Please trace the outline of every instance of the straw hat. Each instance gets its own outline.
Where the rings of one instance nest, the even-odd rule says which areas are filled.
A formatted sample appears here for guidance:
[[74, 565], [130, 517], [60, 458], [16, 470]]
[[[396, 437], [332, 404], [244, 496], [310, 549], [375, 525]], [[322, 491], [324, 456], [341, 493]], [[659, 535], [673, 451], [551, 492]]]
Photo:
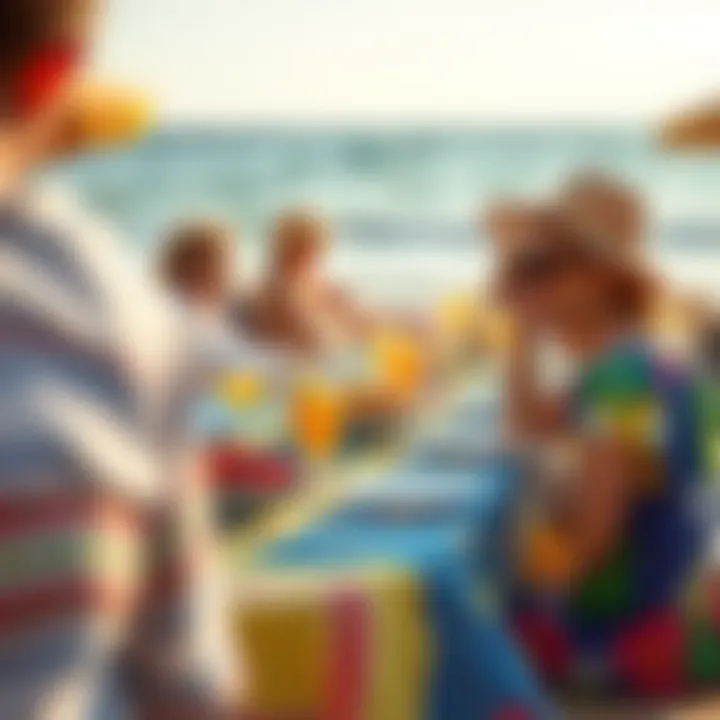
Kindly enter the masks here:
[[635, 261], [639, 254], [646, 218], [646, 211], [640, 195], [632, 187], [621, 180], [601, 172], [590, 170], [577, 173], [562, 188], [557, 201], [559, 209], [569, 220], [587, 236], [615, 251], [620, 252], [627, 261]]
[[149, 131], [154, 121], [154, 110], [152, 102], [145, 94], [131, 87], [112, 83], [86, 82], [80, 86], [73, 97], [67, 113], [67, 117], [57, 142], [57, 153], [62, 155], [107, 149], [133, 143]]
[[537, 227], [537, 223], [543, 212], [540, 206], [516, 200], [504, 199], [493, 204], [489, 207], [482, 221], [483, 226], [493, 249], [502, 263], [511, 258], [533, 242], [533, 238]]
[[536, 209], [531, 216], [526, 214], [525, 231], [514, 235], [511, 242], [504, 245], [500, 260], [500, 270], [496, 289], [502, 298], [506, 298], [515, 288], [529, 282], [552, 279], [559, 268], [578, 263], [588, 263], [603, 269], [613, 296], [613, 303], [621, 313], [644, 315], [649, 297], [650, 284], [640, 264], [631, 262], [601, 235], [591, 232], [574, 222], [572, 218], [557, 207], [549, 207], [545, 209]]

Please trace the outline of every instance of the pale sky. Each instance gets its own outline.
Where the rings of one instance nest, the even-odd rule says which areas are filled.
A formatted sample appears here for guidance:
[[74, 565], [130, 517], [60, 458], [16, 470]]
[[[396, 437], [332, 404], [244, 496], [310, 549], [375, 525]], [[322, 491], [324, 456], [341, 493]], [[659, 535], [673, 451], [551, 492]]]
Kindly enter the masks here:
[[109, 0], [112, 7], [97, 65], [101, 72], [133, 81], [152, 91], [168, 119], [205, 119], [213, 121], [430, 122], [494, 122], [538, 120], [648, 121], [687, 102], [702, 99], [720, 89], [720, 0], [367, 0]]

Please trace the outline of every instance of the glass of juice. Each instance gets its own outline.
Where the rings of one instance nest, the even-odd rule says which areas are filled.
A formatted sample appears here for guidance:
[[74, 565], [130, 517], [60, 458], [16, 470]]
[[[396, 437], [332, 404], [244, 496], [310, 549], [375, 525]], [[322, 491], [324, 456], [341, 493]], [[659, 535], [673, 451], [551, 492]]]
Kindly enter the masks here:
[[442, 299], [439, 309], [440, 320], [444, 333], [454, 339], [460, 339], [467, 336], [471, 332], [473, 324], [476, 318], [476, 312], [474, 298], [468, 295], [458, 295], [450, 295]]
[[334, 383], [320, 379], [302, 381], [295, 390], [291, 402], [291, 425], [294, 441], [308, 459], [312, 461], [324, 461], [330, 459], [341, 441], [345, 418], [345, 404], [343, 390]]
[[233, 409], [245, 409], [258, 405], [263, 399], [266, 393], [266, 385], [265, 380], [260, 374], [245, 371], [225, 374], [217, 383], [216, 394], [220, 400]]
[[400, 333], [385, 332], [376, 340], [376, 362], [381, 381], [403, 398], [410, 399], [418, 392], [424, 378], [426, 362], [421, 350], [413, 339]]
[[482, 324], [482, 335], [489, 351], [495, 354], [502, 355], [506, 353], [512, 348], [515, 337], [515, 333], [511, 318], [500, 311], [494, 310], [488, 312], [484, 318]]

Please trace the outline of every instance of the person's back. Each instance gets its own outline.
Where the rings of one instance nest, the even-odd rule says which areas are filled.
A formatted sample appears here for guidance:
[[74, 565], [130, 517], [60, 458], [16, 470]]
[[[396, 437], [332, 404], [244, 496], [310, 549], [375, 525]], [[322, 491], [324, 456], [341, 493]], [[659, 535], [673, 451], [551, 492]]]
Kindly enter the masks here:
[[[27, 652], [37, 659], [37, 671], [45, 677], [50, 670], [39, 661], [58, 645], [67, 651], [79, 640], [74, 624], [103, 611], [104, 600], [111, 600], [129, 612], [133, 588], [140, 583], [140, 555], [146, 554], [143, 525], [153, 506], [160, 505], [169, 468], [160, 467], [160, 413], [165, 405], [163, 378], [177, 377], [170, 367], [159, 366], [167, 352], [150, 352], [142, 327], [118, 294], [123, 286], [111, 247], [92, 229], [82, 230], [68, 213], [57, 207], [40, 220], [48, 204], [34, 201], [26, 209], [6, 210], [0, 219], [0, 405], [4, 410], [0, 431], [0, 494], [8, 520], [0, 536], [0, 546], [7, 552], [20, 547], [25, 571], [2, 577], [5, 599], [13, 621], [13, 653], [18, 633], [32, 636]], [[23, 695], [14, 706], [12, 694], [0, 675], [0, 700], [4, 708], [14, 708], [13, 718], [42, 716], [34, 704], [43, 698]], [[142, 304], [145, 325], [156, 344], [169, 327], [160, 323], [159, 307], [148, 296]], [[69, 655], [51, 670], [60, 678], [72, 670]], [[80, 680], [87, 693], [95, 684], [91, 675]], [[107, 542], [120, 555], [103, 557], [111, 548], [101, 547]], [[48, 717], [62, 717], [55, 708]], [[9, 628], [0, 628], [0, 637], [5, 636]], [[104, 519], [116, 519], [105, 527]]]
[[[702, 490], [694, 380], [691, 369], [659, 352], [645, 322], [653, 302], [652, 289], [638, 267], [605, 250], [564, 216], [551, 212], [537, 218], [536, 227], [499, 268], [498, 282], [520, 334], [510, 359], [508, 416], [514, 436], [538, 449], [538, 492], [528, 493], [527, 514], [520, 522], [518, 568], [521, 583], [514, 601], [518, 635], [541, 671], [557, 683], [592, 682], [604, 689], [619, 688], [628, 693], [671, 693], [717, 679], [720, 665], [706, 654], [699, 672], [701, 652], [694, 629], [705, 626], [705, 640], [712, 645], [718, 638], [711, 622], [718, 604], [703, 574], [710, 539], [707, 526], [698, 510]], [[537, 339], [550, 332], [574, 360], [579, 373], [565, 391], [549, 398], [536, 380]], [[705, 605], [699, 612], [688, 604], [690, 594]]]
[[216, 690], [202, 674], [189, 634], [193, 630], [191, 593], [196, 569], [184, 544], [193, 542], [195, 555], [203, 550], [186, 509], [193, 507], [182, 418], [184, 364], [189, 358], [171, 309], [124, 259], [105, 230], [69, 201], [30, 190], [27, 177], [53, 144], [92, 14], [92, 2], [55, 0], [4, 0], [0, 8], [0, 71], [4, 91], [0, 129], [0, 489], [0, 716], [16, 719], [112, 717], [123, 712], [117, 703], [95, 706], [113, 679], [142, 717], [214, 717], [220, 713]]

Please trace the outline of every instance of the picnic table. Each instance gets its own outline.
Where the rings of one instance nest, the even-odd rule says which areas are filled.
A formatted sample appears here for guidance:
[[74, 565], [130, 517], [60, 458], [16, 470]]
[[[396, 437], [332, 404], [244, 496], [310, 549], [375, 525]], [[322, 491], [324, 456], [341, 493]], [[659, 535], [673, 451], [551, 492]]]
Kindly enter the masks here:
[[232, 574], [237, 580], [235, 631], [248, 671], [248, 709], [251, 717], [287, 719], [309, 717], [329, 720], [504, 720], [554, 716], [543, 689], [513, 642], [502, 612], [509, 563], [507, 538], [514, 514], [522, 469], [518, 460], [503, 452], [498, 435], [497, 398], [491, 382], [477, 380], [464, 384], [442, 410], [417, 427], [411, 441], [389, 462], [382, 462], [353, 479], [330, 475], [262, 525], [251, 541], [240, 540], [228, 554]]

